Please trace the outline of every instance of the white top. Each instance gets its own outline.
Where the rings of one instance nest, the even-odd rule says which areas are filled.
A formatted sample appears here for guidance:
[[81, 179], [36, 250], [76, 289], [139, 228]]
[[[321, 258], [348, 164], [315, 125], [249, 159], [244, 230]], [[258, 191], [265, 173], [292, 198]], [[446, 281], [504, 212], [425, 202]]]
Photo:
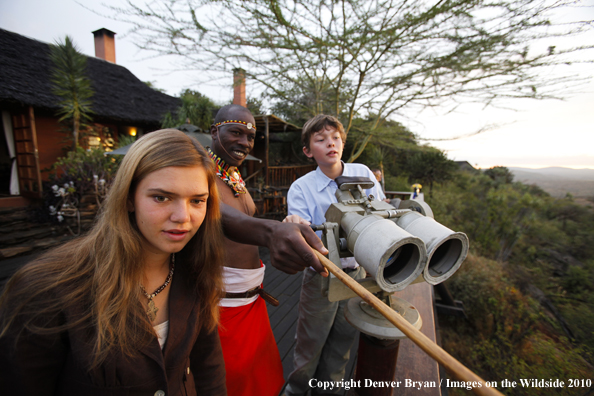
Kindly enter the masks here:
[[[263, 265], [259, 268], [255, 269], [244, 269], [228, 267], [223, 267], [224, 291], [231, 293], [240, 293], [245, 292], [261, 285], [264, 279], [265, 265]], [[260, 295], [256, 295], [249, 298], [222, 298], [219, 303], [219, 306], [228, 307], [235, 307], [247, 305], [255, 301]]]
[[168, 336], [169, 326], [169, 320], [166, 321], [160, 324], [153, 326], [154, 329], [158, 337], [158, 339], [161, 349], [163, 349], [163, 348]]
[[[288, 215], [298, 215], [302, 218], [316, 225], [320, 225], [326, 222], [325, 214], [331, 204], [338, 202], [335, 193], [338, 188], [336, 182], [325, 175], [319, 167], [314, 171], [311, 171], [294, 182], [289, 189], [287, 197]], [[343, 172], [341, 176], [367, 177], [376, 185], [370, 189], [364, 190], [367, 195], [371, 195], [377, 200], [384, 200], [385, 196], [379, 183], [369, 168], [363, 164], [343, 162]], [[359, 266], [354, 257], [340, 259], [343, 268], [355, 268]], [[318, 231], [318, 236], [321, 236], [321, 231]]]

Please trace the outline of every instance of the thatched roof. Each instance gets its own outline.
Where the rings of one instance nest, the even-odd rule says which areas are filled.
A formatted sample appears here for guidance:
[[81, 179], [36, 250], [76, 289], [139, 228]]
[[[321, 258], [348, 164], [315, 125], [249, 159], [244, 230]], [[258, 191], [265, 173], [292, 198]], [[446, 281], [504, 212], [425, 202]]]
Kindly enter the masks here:
[[[95, 114], [93, 119], [134, 124], [160, 124], [163, 115], [168, 111], [174, 111], [181, 105], [180, 100], [150, 88], [124, 67], [93, 57], [87, 57], [87, 73], [92, 82], [95, 93], [92, 99]], [[50, 72], [52, 65], [49, 55], [50, 45], [0, 28], [0, 102], [18, 103], [51, 110], [57, 109], [58, 98], [51, 93]]]

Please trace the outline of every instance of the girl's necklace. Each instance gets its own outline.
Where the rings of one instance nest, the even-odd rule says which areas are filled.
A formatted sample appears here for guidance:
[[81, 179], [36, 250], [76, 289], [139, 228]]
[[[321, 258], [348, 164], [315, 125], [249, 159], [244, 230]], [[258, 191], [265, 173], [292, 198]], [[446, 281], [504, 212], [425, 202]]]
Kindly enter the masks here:
[[171, 265], [169, 273], [163, 285], [156, 289], [152, 294], [148, 294], [142, 284], [140, 284], [140, 288], [143, 293], [148, 299], [147, 310], [147, 314], [151, 322], [156, 319], [156, 315], [159, 309], [156, 306], [153, 300], [155, 296], [156, 296], [166, 288], [172, 279], [174, 271], [175, 256], [176, 255], [172, 254], [171, 259]]

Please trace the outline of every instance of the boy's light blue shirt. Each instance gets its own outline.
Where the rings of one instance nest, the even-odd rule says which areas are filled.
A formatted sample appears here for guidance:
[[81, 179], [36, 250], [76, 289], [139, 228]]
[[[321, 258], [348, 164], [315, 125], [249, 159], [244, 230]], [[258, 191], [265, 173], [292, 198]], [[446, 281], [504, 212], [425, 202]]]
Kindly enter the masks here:
[[[297, 215], [313, 224], [318, 225], [322, 224], [326, 221], [325, 214], [331, 204], [338, 202], [334, 194], [338, 188], [336, 182], [325, 175], [319, 167], [314, 171], [310, 172], [297, 180], [292, 184], [288, 192], [287, 198], [288, 212], [289, 215]], [[343, 162], [343, 172], [341, 176], [346, 176], [367, 177], [375, 183], [374, 187], [370, 189], [364, 190], [367, 195], [371, 195], [378, 200], [383, 200], [385, 197], [380, 185], [373, 174], [368, 167], [362, 164]], [[353, 268], [357, 266], [355, 258], [341, 259], [343, 268]], [[318, 232], [319, 237], [322, 233]]]

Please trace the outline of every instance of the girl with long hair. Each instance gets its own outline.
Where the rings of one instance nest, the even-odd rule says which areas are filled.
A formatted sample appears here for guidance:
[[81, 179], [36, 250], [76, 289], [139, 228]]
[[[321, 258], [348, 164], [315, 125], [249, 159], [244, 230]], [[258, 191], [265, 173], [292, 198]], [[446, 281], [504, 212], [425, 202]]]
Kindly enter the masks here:
[[225, 370], [217, 329], [219, 300], [222, 288], [221, 272], [223, 256], [221, 217], [213, 163], [204, 149], [195, 140], [176, 130], [162, 130], [145, 135], [134, 144], [124, 158], [94, 227], [84, 236], [52, 250], [19, 270], [7, 284], [0, 300], [0, 382], [3, 395], [226, 395]]

